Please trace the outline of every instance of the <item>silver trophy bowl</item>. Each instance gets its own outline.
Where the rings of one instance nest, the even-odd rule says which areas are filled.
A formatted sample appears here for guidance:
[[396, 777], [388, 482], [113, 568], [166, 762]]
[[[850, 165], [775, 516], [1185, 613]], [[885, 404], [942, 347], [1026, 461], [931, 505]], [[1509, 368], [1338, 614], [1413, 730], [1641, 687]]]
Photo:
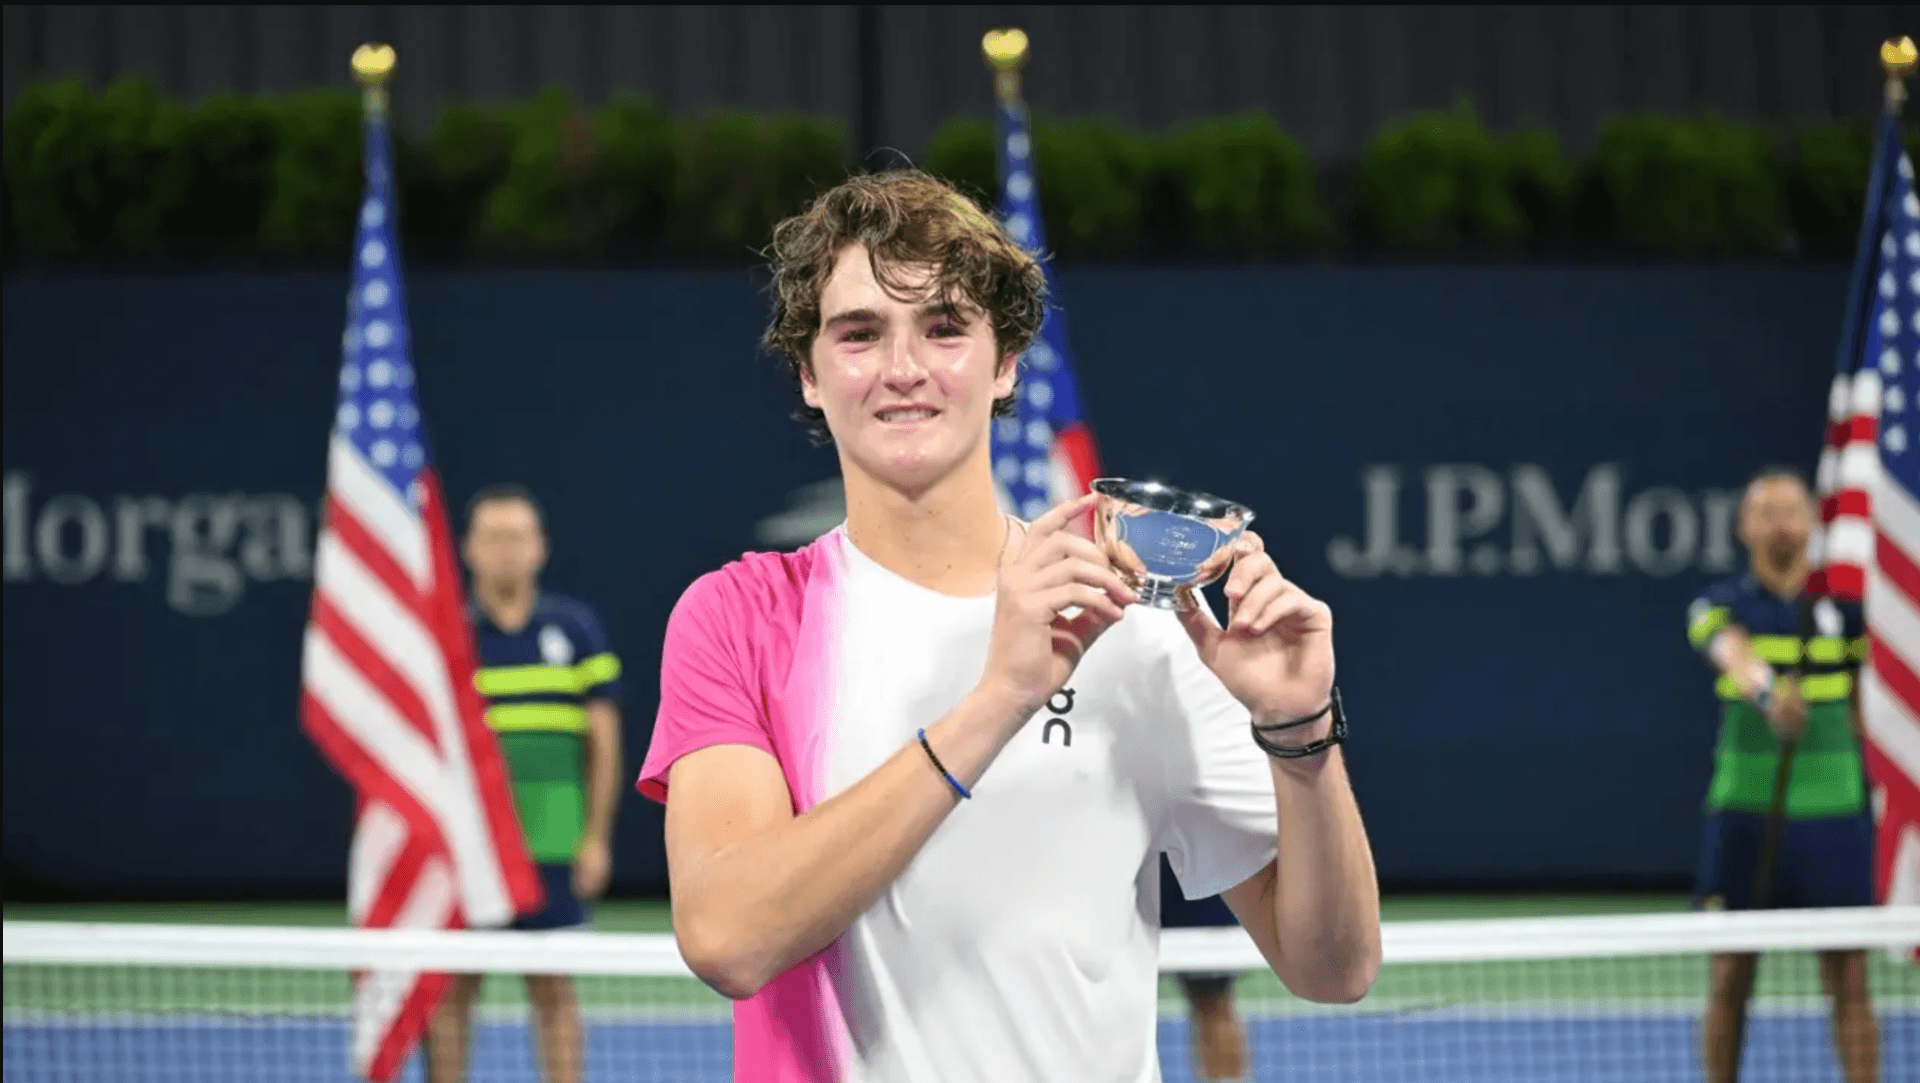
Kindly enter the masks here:
[[1192, 592], [1217, 580], [1232, 563], [1235, 544], [1255, 515], [1245, 506], [1207, 494], [1174, 488], [1157, 482], [1108, 478], [1092, 481], [1090, 489], [1099, 495], [1094, 520], [1095, 540], [1122, 577], [1139, 595], [1141, 604], [1163, 609], [1186, 609], [1193, 603]]

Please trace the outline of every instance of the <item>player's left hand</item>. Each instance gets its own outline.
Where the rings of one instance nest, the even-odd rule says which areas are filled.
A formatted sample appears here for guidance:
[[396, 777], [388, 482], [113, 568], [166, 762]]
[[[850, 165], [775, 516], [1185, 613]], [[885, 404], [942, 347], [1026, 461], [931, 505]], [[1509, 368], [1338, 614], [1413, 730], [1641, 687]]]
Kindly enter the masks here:
[[576, 896], [583, 900], [597, 899], [605, 891], [610, 871], [610, 849], [604, 840], [588, 837], [582, 843], [573, 867], [573, 888]]
[[1249, 531], [1236, 543], [1238, 552], [1224, 588], [1229, 605], [1227, 624], [1223, 629], [1202, 597], [1180, 611], [1180, 619], [1198, 649], [1201, 659], [1260, 723], [1288, 721], [1313, 715], [1327, 706], [1335, 676], [1331, 609], [1284, 578], [1265, 551], [1263, 539]]

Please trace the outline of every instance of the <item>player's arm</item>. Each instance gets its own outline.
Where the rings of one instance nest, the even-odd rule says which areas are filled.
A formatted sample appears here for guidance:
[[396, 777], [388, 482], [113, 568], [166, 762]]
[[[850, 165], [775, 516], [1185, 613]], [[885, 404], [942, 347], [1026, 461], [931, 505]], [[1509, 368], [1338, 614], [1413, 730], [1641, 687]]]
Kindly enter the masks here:
[[[668, 773], [666, 839], [675, 932], [685, 959], [698, 976], [728, 997], [749, 997], [778, 975], [830, 945], [900, 874], [961, 799], [941, 768], [969, 790], [1009, 740], [1061, 685], [1090, 641], [1119, 618], [1134, 596], [1090, 543], [1066, 532], [1070, 518], [1091, 505], [1087, 499], [1063, 503], [1037, 520], [1000, 576], [988, 662], [978, 685], [954, 709], [924, 730], [939, 767], [917, 740], [910, 740], [859, 782], [799, 815], [778, 761], [761, 747], [719, 742], [678, 757]], [[1070, 622], [1059, 617], [1061, 610], [1078, 606], [1083, 612]]]
[[1795, 730], [1805, 722], [1806, 705], [1796, 684], [1792, 681], [1780, 682], [1774, 668], [1759, 657], [1745, 628], [1735, 622], [1724, 608], [1711, 605], [1707, 598], [1694, 603], [1689, 639], [1717, 673], [1731, 681], [1741, 696], [1755, 707], [1779, 733]]
[[[776, 976], [828, 946], [892, 883], [960, 800], [916, 741], [903, 747], [858, 783], [797, 817], [779, 763], [764, 750], [744, 745], [713, 745], [682, 757], [671, 767], [665, 829], [675, 935], [689, 967], [710, 986], [730, 998], [750, 997]], [[927, 730], [927, 739], [948, 771], [969, 788], [1033, 712], [979, 689]]]
[[1304, 999], [1325, 1003], [1353, 1003], [1363, 998], [1377, 974], [1381, 956], [1379, 894], [1370, 847], [1338, 747], [1310, 758], [1285, 762], [1275, 759], [1271, 766], [1278, 817], [1275, 861], [1222, 896], [1288, 990]]
[[[1187, 717], [1212, 720], [1186, 731], [1196, 743], [1192, 776], [1173, 776], [1177, 799], [1169, 832], [1184, 850], [1210, 849], [1253, 859], [1244, 846], [1262, 834], [1275, 856], [1249, 877], [1244, 865], [1210, 870], [1244, 878], [1222, 894], [1281, 981], [1298, 996], [1318, 1002], [1351, 1003], [1365, 995], [1378, 973], [1382, 955], [1377, 876], [1365, 830], [1339, 748], [1317, 745], [1334, 731], [1332, 609], [1282, 577], [1257, 535], [1247, 531], [1224, 589], [1230, 602], [1226, 629], [1204, 604], [1180, 612], [1202, 668], [1177, 663], [1172, 691]], [[1294, 758], [1263, 753], [1245, 729], [1248, 723], [1287, 727], [1278, 744], [1321, 750]], [[1251, 797], [1258, 819], [1231, 811]], [[1211, 882], [1204, 860], [1196, 871], [1199, 880]], [[1195, 854], [1182, 857], [1191, 868]]]
[[585, 706], [588, 724], [585, 747], [586, 818], [581, 850], [576, 869], [576, 892], [587, 898], [597, 897], [604, 891], [610, 871], [610, 844], [622, 768], [620, 718], [617, 703], [607, 699], [591, 699]]
[[576, 645], [582, 657], [575, 670], [584, 690], [587, 728], [584, 734], [583, 771], [585, 814], [581, 842], [574, 864], [574, 892], [584, 899], [598, 898], [605, 890], [611, 871], [611, 838], [623, 768], [620, 713], [621, 665], [596, 614], [582, 606], [577, 614]]

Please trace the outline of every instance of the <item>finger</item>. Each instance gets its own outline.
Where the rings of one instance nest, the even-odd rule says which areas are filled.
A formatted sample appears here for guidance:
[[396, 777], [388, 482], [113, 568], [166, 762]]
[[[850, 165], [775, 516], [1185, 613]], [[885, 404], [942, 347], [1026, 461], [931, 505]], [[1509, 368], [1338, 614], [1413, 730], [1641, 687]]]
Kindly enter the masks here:
[[1264, 634], [1270, 629], [1286, 626], [1295, 634], [1317, 631], [1332, 632], [1332, 609], [1323, 601], [1303, 591], [1295, 584], [1287, 583], [1283, 593], [1267, 606], [1264, 612], [1250, 612], [1249, 628], [1256, 634]]
[[1110, 566], [1081, 559], [1066, 559], [1050, 565], [1037, 572], [1031, 582], [1035, 589], [1046, 589], [1076, 582], [1096, 586], [1128, 605], [1139, 599], [1137, 593]]
[[1098, 499], [1098, 494], [1088, 493], [1074, 499], [1060, 503], [1037, 518], [1029, 527], [1027, 538], [1029, 546], [1050, 536], [1063, 532], [1075, 517], [1093, 506]]
[[1090, 610], [1084, 610], [1072, 618], [1057, 618], [1052, 633], [1054, 650], [1066, 656], [1075, 666], [1095, 641], [1118, 621]]
[[1247, 623], [1246, 630], [1255, 635], [1263, 635], [1274, 628], [1285, 624], [1296, 623], [1310, 627], [1325, 609], [1324, 604], [1296, 589], [1286, 592], [1270, 601], [1263, 610], [1253, 614]]
[[1289, 585], [1276, 574], [1258, 579], [1249, 586], [1237, 597], [1229, 596], [1227, 617], [1225, 628], [1229, 632], [1244, 631], [1250, 627], [1254, 618], [1258, 616], [1276, 599], [1289, 589]]
[[1250, 530], [1243, 532], [1240, 538], [1236, 544], [1242, 553], [1246, 555], [1265, 552], [1264, 538]]
[[1286, 581], [1280, 575], [1271, 558], [1262, 553], [1256, 553], [1236, 560], [1223, 589], [1229, 599], [1243, 598], [1254, 584], [1270, 577], [1285, 585]]
[[1190, 596], [1194, 604], [1190, 606], [1176, 607], [1176, 613], [1181, 624], [1204, 657], [1208, 654], [1224, 633], [1205, 596], [1196, 590]]
[[1106, 551], [1093, 542], [1081, 536], [1068, 532], [1061, 532], [1051, 536], [1035, 550], [1036, 560], [1041, 562], [1061, 556], [1078, 557], [1102, 566], [1112, 566], [1112, 561]]
[[1041, 600], [1056, 618], [1063, 610], [1077, 606], [1086, 610], [1100, 613], [1116, 621], [1124, 617], [1124, 605], [1118, 602], [1103, 588], [1080, 582], [1073, 582], [1055, 588], [1041, 595]]

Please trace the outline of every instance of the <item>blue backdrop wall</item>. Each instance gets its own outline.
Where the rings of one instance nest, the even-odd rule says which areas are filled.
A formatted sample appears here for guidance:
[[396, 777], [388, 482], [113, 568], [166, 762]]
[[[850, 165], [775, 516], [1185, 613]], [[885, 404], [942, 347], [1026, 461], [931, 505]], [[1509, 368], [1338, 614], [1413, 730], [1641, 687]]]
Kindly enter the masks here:
[[[1352, 733], [1349, 758], [1384, 877], [1428, 884], [1673, 882], [1691, 871], [1715, 720], [1706, 676], [1683, 642], [1683, 607], [1702, 585], [1745, 564], [1730, 531], [1740, 483], [1764, 463], [1812, 464], [1846, 277], [1836, 268], [1066, 268], [1060, 276], [1087, 406], [1108, 471], [1206, 488], [1250, 503], [1283, 570], [1334, 605]], [[9, 277], [4, 296], [4, 835], [8, 871], [79, 892], [333, 890], [343, 883], [351, 797], [296, 728], [298, 657], [344, 312], [345, 275]], [[686, 583], [747, 549], [798, 544], [836, 519], [835, 462], [789, 423], [790, 387], [753, 348], [765, 304], [744, 272], [416, 273], [409, 281], [423, 409], [453, 501], [503, 478], [529, 483], [548, 504], [554, 548], [547, 585], [595, 603], [628, 665], [627, 756], [636, 769], [651, 727], [662, 621]], [[618, 819], [616, 891], [657, 891], [665, 884], [658, 808], [630, 794]]]

